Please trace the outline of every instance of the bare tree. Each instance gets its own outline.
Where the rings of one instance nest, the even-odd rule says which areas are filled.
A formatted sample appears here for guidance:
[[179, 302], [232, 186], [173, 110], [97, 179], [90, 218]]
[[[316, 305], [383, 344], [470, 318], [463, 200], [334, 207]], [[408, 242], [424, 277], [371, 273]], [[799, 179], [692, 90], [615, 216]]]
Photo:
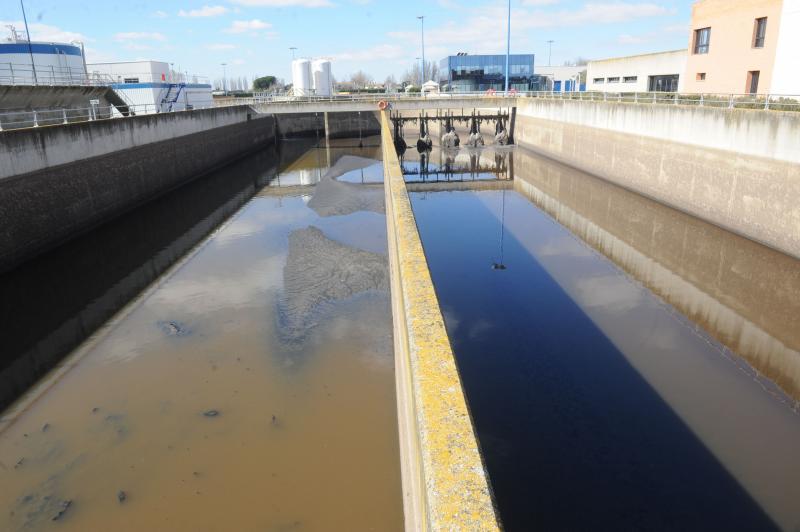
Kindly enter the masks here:
[[373, 83], [373, 78], [363, 71], [360, 70], [351, 75], [350, 81], [354, 84], [355, 88], [363, 88], [372, 83]]
[[572, 60], [568, 60], [564, 62], [564, 66], [583, 66], [587, 65], [589, 60], [585, 58], [579, 56]]

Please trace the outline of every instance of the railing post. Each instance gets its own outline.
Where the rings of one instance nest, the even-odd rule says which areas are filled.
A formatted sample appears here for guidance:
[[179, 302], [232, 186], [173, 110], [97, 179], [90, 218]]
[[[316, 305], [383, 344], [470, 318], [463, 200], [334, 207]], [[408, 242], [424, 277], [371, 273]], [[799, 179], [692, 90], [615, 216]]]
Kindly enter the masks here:
[[653, 92], [653, 104], [656, 104], [657, 102], [657, 93], [655, 92]]
[[51, 85], [55, 85], [56, 83], [55, 77], [54, 66], [52, 65], [50, 66], [51, 70]]
[[700, 101], [699, 106], [703, 107], [704, 105], [704, 96], [701, 92], [700, 97]]
[[10, 61], [9, 64], [10, 73], [11, 81], [11, 85], [15, 85], [15, 81], [14, 74], [13, 65]]
[[67, 118], [66, 109], [62, 109], [62, 112], [63, 124], [67, 124], [68, 123]]
[[765, 105], [764, 109], [769, 111], [770, 96], [771, 95], [767, 94], [765, 96]]
[[734, 95], [732, 94], [730, 95], [729, 96], [729, 104], [728, 108], [731, 109], [735, 108], [734, 107]]
[[33, 125], [34, 127], [38, 127], [38, 117], [37, 112], [35, 109], [33, 112]]
[[638, 103], [638, 92], [634, 92], [634, 103]]

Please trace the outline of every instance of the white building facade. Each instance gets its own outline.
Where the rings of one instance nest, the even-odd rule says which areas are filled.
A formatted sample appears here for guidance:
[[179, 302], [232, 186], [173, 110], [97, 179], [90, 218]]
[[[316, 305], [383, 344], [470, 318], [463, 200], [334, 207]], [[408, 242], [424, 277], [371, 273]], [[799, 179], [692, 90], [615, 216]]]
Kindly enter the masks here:
[[590, 61], [587, 66], [587, 89], [591, 91], [614, 92], [680, 92], [683, 88], [683, 78], [687, 62], [687, 50], [680, 50], [623, 57]]
[[186, 110], [213, 107], [212, 86], [207, 80], [174, 71], [168, 63], [156, 61], [133, 61], [135, 62], [95, 63], [86, 65], [90, 76], [103, 76], [111, 79], [111, 87], [131, 105], [140, 106], [135, 109], [138, 114]]
[[554, 92], [576, 92], [586, 90], [585, 79], [585, 74], [587, 71], [587, 66], [537, 66], [535, 69], [535, 74], [545, 76], [549, 79], [549, 88]]

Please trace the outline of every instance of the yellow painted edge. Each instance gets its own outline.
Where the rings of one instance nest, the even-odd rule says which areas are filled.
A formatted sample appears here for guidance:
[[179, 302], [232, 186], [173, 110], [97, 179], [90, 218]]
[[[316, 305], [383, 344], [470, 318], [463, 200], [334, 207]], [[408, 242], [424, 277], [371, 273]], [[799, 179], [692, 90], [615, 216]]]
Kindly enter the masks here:
[[387, 112], [383, 112], [381, 118], [390, 266], [392, 277], [392, 295], [395, 318], [395, 335], [399, 423], [400, 427], [405, 501], [406, 529], [425, 530], [500, 530], [499, 522], [493, 503], [488, 480], [437, 297], [435, 292], [390, 131]]

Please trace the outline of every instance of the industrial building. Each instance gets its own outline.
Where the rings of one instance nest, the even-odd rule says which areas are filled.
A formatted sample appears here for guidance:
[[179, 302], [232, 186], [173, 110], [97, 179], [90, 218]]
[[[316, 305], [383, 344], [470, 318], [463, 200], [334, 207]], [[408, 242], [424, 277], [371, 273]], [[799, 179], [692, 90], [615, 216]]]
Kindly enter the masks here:
[[800, 0], [700, 0], [693, 5], [684, 88], [689, 92], [748, 94], [796, 95], [800, 93]]
[[333, 86], [333, 79], [331, 71], [331, 62], [326, 59], [317, 59], [301, 58], [293, 61], [292, 66], [293, 95], [306, 97], [309, 96], [328, 97], [332, 95], [334, 91]]
[[548, 90], [555, 92], [577, 92], [586, 90], [586, 79], [587, 65], [580, 66], [541, 66], [536, 68], [536, 74], [547, 77], [548, 79]]
[[39, 84], [58, 85], [79, 85], [87, 83], [87, 76], [82, 43], [65, 43], [29, 41], [24, 33], [19, 32], [12, 26], [8, 37], [0, 45], [0, 85], [35, 85]]
[[86, 65], [90, 76], [102, 76], [110, 79], [112, 88], [119, 93], [131, 104], [137, 106], [137, 113], [179, 111], [213, 106], [212, 93], [212, 86], [207, 80], [177, 72], [166, 62], [154, 61], [135, 61], [131, 62], [95, 63]]
[[[456, 92], [482, 92], [490, 89], [500, 91], [505, 89], [506, 65], [506, 55], [469, 55], [464, 53], [453, 56], [449, 56], [440, 61], [440, 83], [445, 91]], [[509, 88], [519, 91], [532, 91], [547, 90], [547, 77], [534, 74], [534, 54], [511, 54], [509, 58]]]
[[686, 68], [687, 55], [685, 49], [665, 52], [589, 61], [587, 67], [587, 86], [589, 91], [616, 92], [676, 92], [684, 90], [682, 75]]

